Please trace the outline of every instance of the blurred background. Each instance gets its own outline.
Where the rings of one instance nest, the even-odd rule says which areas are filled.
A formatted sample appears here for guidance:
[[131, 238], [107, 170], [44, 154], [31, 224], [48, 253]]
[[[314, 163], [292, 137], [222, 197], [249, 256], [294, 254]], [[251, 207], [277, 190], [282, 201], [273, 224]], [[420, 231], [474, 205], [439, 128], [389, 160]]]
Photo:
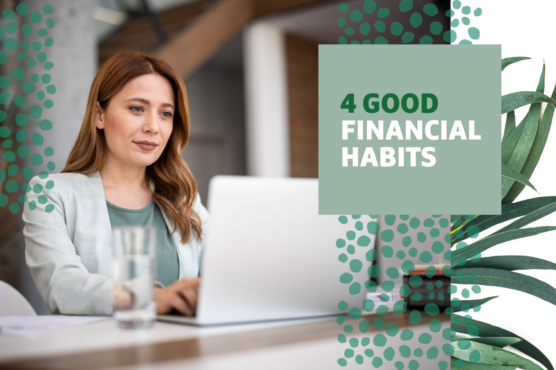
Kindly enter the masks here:
[[[187, 89], [191, 115], [191, 138], [182, 155], [196, 178], [203, 204], [207, 204], [208, 183], [212, 177], [219, 174], [290, 177], [318, 177], [318, 44], [337, 44], [349, 25], [359, 30], [359, 24], [350, 20], [349, 13], [342, 14], [338, 7], [345, 2], [351, 9], [363, 10], [370, 0], [342, 1], [318, 0], [76, 0], [26, 1], [30, 11], [41, 10], [47, 2], [55, 9], [51, 16], [56, 25], [47, 32], [55, 44], [47, 50], [48, 58], [54, 65], [50, 73], [57, 92], [51, 96], [55, 106], [43, 115], [52, 123], [53, 130], [41, 132], [45, 144], [29, 149], [42, 152], [47, 145], [55, 150], [49, 161], [35, 167], [35, 171], [59, 172], [63, 168], [81, 125], [91, 83], [98, 69], [108, 58], [122, 50], [134, 49], [161, 57], [182, 75]], [[0, 279], [12, 285], [23, 294], [39, 314], [46, 314], [46, 309], [25, 264], [21, 212], [14, 213], [5, 205], [0, 210]], [[0, 47], [7, 55], [7, 61], [0, 65], [0, 74], [4, 75], [27, 62], [20, 59], [21, 49], [7, 50], [2, 37]], [[7, 115], [0, 127], [14, 126], [15, 115], [29, 110], [18, 106], [12, 100], [0, 102]], [[401, 37], [371, 27], [370, 35], [359, 38], [373, 41], [379, 36], [385, 37], [390, 44], [401, 43]], [[443, 15], [449, 8], [449, 1], [436, 1], [439, 12], [434, 17], [443, 24], [443, 30], [450, 30], [449, 18]], [[392, 11], [387, 21], [408, 24], [413, 11], [403, 13]], [[428, 33], [435, 43], [444, 43], [442, 33], [432, 36], [427, 28], [414, 29], [415, 42]], [[15, 14], [15, 19], [0, 19], [2, 31], [13, 21], [23, 24], [28, 17]], [[17, 201], [24, 191], [7, 193], [0, 178], [0, 192], [6, 193], [10, 204]], [[10, 9], [15, 10], [20, 1], [0, 0], [0, 10]], [[29, 138], [9, 145], [21, 145], [39, 130], [38, 123], [28, 125]], [[373, 14], [364, 14], [363, 22], [373, 25], [378, 19], [376, 10]], [[27, 94], [27, 106], [39, 103], [44, 97]], [[431, 0], [414, 0], [414, 10], [420, 10]], [[378, 7], [393, 5], [387, 0], [374, 0]], [[0, 168], [6, 171], [9, 165], [0, 154]], [[14, 85], [10, 87], [12, 98], [21, 87]], [[16, 160], [21, 168], [26, 165], [26, 158]], [[346, 18], [347, 25], [339, 27], [342, 16]], [[1, 137], [3, 145], [9, 139]]]

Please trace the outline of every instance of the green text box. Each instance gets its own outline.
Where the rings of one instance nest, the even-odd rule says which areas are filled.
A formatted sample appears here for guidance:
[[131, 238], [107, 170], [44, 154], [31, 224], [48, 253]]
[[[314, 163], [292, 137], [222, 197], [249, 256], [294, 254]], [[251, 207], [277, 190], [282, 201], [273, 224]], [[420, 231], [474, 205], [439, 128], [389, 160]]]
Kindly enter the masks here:
[[[501, 71], [501, 45], [319, 45], [319, 214], [500, 214], [501, 208]], [[386, 94], [395, 94], [401, 103], [397, 112], [389, 113], [381, 107], [377, 113], [369, 113], [364, 108], [364, 97], [372, 93], [379, 94], [379, 103]], [[363, 154], [368, 147], [372, 147], [376, 156], [380, 157], [381, 147], [394, 149], [397, 162], [392, 166], [374, 166], [367, 156], [366, 167], [361, 166]], [[438, 108], [432, 113], [423, 113], [421, 94], [432, 94], [438, 99]], [[416, 126], [422, 120], [424, 138], [417, 140], [413, 134], [408, 141], [405, 133], [407, 119]], [[377, 140], [375, 135], [367, 141], [367, 121], [372, 121], [378, 128], [380, 119], [383, 123], [384, 140]], [[358, 148], [359, 159], [355, 168], [351, 159], [346, 167], [342, 165], [342, 148], [348, 148], [348, 154], [354, 154], [354, 148]], [[434, 165], [429, 167], [422, 165], [425, 160], [420, 154], [424, 148], [434, 148]], [[447, 140], [456, 121], [461, 121], [467, 140], [462, 140], [460, 135]], [[394, 120], [399, 123], [404, 138], [393, 135], [387, 140], [386, 135]], [[414, 94], [419, 100], [419, 108], [410, 114], [414, 97], [408, 97], [404, 112], [401, 102], [406, 94]], [[353, 94], [354, 113], [340, 107], [347, 94]], [[355, 125], [345, 125], [355, 130], [343, 140], [342, 123], [344, 121], [355, 121]], [[425, 130], [427, 122], [439, 120], [439, 124], [430, 123], [431, 134], [439, 136], [439, 141], [427, 136]], [[421, 152], [410, 149], [404, 149], [404, 167], [399, 166], [399, 148], [421, 148]], [[474, 121], [474, 135], [481, 140], [470, 140], [470, 121]], [[363, 122], [363, 140], [359, 140], [358, 120]], [[442, 121], [446, 121], [446, 140], [442, 140]], [[415, 152], [416, 166], [411, 166], [411, 151]], [[395, 98], [389, 98], [387, 109], [393, 108]], [[378, 99], [370, 98], [368, 106], [372, 110], [372, 102]]]

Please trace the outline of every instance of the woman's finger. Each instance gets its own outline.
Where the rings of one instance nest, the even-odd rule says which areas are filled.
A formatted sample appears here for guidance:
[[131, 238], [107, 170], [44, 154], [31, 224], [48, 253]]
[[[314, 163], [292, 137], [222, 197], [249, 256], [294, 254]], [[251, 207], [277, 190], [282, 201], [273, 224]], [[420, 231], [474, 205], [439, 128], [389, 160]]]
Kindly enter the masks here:
[[196, 290], [193, 286], [190, 285], [183, 288], [178, 291], [183, 298], [187, 301], [188, 305], [192, 308], [194, 313], [196, 312], [198, 294]]
[[196, 292], [197, 296], [198, 294], [200, 283], [200, 278], [196, 278], [191, 281], [191, 287]]
[[193, 316], [193, 311], [186, 301], [178, 294], [172, 294], [172, 295], [170, 299], [170, 303], [172, 307], [181, 313], [186, 316]]

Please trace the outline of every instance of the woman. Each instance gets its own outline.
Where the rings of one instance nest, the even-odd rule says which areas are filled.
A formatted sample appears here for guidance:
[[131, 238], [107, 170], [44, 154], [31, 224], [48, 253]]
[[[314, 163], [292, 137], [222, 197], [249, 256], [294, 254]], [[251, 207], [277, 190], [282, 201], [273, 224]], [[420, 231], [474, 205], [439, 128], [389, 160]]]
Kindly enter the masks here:
[[[43, 179], [35, 177], [30, 181], [29, 203], [24, 207], [23, 218], [25, 222], [26, 260], [39, 291], [51, 314], [112, 315], [115, 306], [124, 307], [129, 296], [113, 296], [112, 267], [112, 227], [128, 225], [153, 225], [157, 231], [157, 285], [155, 292], [158, 315], [175, 309], [185, 315], [195, 315], [199, 283], [199, 272], [208, 213], [201, 203], [194, 178], [180, 155], [189, 140], [190, 122], [186, 91], [182, 78], [163, 60], [134, 51], [126, 51], [113, 56], [100, 68], [91, 86], [84, 119], [79, 134], [62, 172]], [[47, 180], [53, 180], [54, 186], [46, 186]]]

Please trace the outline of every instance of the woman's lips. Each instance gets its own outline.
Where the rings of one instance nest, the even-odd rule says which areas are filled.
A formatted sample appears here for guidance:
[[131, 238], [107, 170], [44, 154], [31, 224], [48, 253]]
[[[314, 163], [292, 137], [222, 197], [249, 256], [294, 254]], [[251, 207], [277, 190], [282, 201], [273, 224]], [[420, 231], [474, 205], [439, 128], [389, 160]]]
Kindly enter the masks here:
[[152, 142], [142, 141], [138, 141], [140, 142], [133, 142], [142, 149], [148, 151], [152, 151], [156, 149], [157, 146], [158, 145]]

